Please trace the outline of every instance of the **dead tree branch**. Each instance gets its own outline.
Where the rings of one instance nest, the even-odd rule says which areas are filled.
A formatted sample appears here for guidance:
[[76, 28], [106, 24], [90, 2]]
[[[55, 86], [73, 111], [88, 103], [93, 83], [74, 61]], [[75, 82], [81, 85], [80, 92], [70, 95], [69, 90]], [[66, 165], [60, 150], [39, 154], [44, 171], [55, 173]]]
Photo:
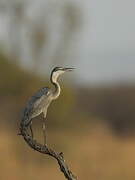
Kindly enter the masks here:
[[59, 165], [60, 169], [63, 173], [66, 179], [71, 180], [77, 180], [77, 177], [73, 175], [73, 174], [67, 165], [64, 159], [62, 151], [61, 153], [58, 153], [53, 150], [47, 146], [45, 145], [43, 145], [39, 143], [30, 136], [27, 131], [27, 128], [21, 124], [20, 127], [20, 135], [22, 135], [27, 144], [33, 149], [41, 153], [46, 154], [56, 159]]

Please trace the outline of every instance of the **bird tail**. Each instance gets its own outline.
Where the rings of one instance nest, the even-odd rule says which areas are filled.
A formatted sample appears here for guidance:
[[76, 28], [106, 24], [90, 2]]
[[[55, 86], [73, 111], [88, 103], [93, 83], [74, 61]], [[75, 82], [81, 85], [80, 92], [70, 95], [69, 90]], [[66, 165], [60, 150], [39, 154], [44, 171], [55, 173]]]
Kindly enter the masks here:
[[21, 125], [20, 123], [21, 127], [28, 127], [31, 122], [31, 119], [27, 117], [24, 117], [21, 121]]

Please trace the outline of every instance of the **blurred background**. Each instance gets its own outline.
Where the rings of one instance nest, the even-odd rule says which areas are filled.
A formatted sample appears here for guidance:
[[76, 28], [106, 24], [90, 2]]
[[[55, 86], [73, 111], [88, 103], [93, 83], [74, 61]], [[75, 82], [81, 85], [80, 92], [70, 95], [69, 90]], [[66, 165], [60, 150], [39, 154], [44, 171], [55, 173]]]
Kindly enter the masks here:
[[[81, 179], [104, 180], [135, 180], [135, 173], [134, 169], [135, 163], [135, 89], [135, 27], [134, 19], [135, 15], [135, 2], [131, 0], [126, 1], [118, 0], [84, 0], [86, 1], [77, 0], [0, 0], [0, 107], [0, 149], [1, 153], [0, 160], [0, 180], [20, 180], [55, 179], [63, 180], [64, 176], [59, 170], [55, 161], [49, 157], [34, 151], [27, 146], [22, 137], [17, 136], [22, 112], [30, 96], [43, 86], [50, 86], [49, 78], [52, 68], [56, 66], [73, 67], [77, 69], [72, 73], [64, 74], [60, 81], [62, 92], [58, 100], [52, 103], [48, 111], [47, 120], [47, 124], [48, 144], [58, 152], [64, 152], [66, 160], [75, 174]], [[33, 121], [34, 135], [39, 142], [43, 143], [42, 124], [42, 115]]]

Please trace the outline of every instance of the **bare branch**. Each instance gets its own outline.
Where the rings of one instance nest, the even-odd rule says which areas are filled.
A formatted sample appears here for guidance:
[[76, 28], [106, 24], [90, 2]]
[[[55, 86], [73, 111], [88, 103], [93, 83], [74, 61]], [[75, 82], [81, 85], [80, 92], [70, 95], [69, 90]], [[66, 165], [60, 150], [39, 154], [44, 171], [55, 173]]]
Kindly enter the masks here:
[[31, 136], [28, 134], [27, 129], [26, 127], [21, 124], [20, 127], [20, 135], [22, 135], [27, 144], [33, 149], [41, 153], [46, 154], [50, 156], [51, 156], [56, 159], [59, 165], [60, 169], [63, 173], [66, 179], [71, 180], [77, 180], [77, 177], [73, 175], [73, 174], [67, 165], [64, 159], [62, 151], [61, 153], [58, 153], [53, 150], [46, 145], [43, 145], [39, 143], [35, 140], [33, 140]]

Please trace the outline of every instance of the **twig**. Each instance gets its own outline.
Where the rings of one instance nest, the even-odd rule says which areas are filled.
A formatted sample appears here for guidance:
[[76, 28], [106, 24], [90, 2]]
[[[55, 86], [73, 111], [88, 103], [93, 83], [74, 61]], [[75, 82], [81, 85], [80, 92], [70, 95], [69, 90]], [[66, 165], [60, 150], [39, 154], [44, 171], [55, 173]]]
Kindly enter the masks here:
[[39, 143], [30, 136], [27, 131], [27, 128], [21, 124], [20, 127], [20, 133], [18, 134], [22, 135], [27, 144], [33, 149], [41, 153], [46, 154], [50, 156], [51, 156], [56, 159], [59, 165], [60, 169], [63, 173], [66, 179], [71, 180], [77, 180], [77, 177], [73, 175], [73, 174], [65, 162], [62, 151], [61, 153], [58, 153], [53, 150], [46, 145], [43, 145]]

